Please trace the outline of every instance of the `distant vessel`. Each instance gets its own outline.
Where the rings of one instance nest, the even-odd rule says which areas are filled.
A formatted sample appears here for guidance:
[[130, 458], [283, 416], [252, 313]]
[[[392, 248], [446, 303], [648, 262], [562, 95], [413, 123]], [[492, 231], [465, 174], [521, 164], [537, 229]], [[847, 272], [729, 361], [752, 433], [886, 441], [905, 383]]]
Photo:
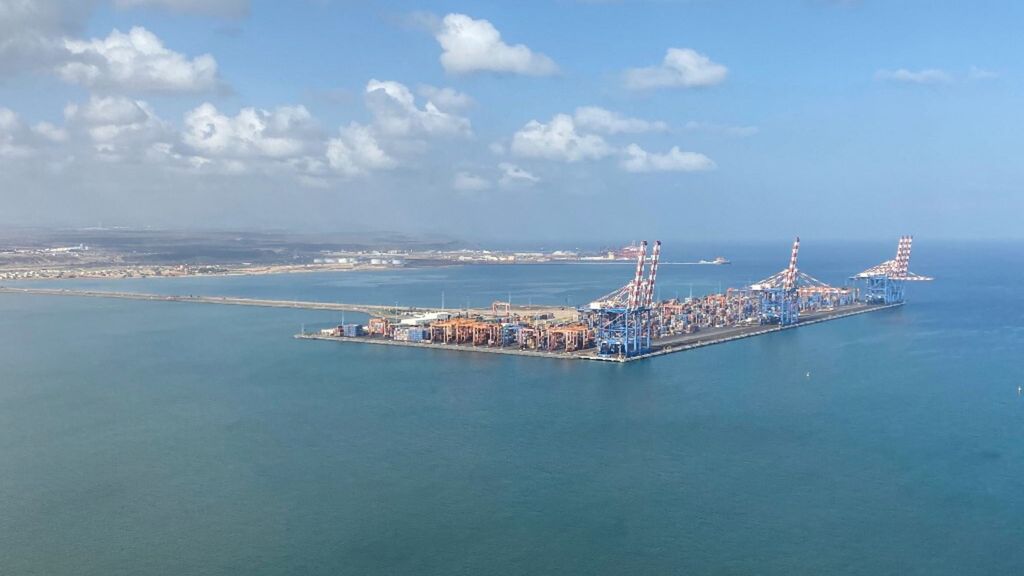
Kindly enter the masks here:
[[711, 260], [707, 260], [703, 259], [698, 262], [699, 264], [718, 265], [724, 265], [731, 264], [731, 261], [723, 257], [719, 256]]
[[616, 251], [608, 253], [612, 259], [619, 260], [635, 261], [640, 253], [641, 247], [635, 243], [628, 246], [623, 247]]

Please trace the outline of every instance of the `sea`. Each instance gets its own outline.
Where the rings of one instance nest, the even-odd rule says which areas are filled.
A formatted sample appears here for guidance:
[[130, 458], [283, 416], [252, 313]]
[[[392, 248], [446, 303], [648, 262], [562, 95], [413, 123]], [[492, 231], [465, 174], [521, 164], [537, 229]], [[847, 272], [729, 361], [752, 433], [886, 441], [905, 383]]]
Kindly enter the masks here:
[[[703, 574], [1024, 575], [1024, 243], [931, 242], [918, 238], [910, 269], [936, 280], [909, 285], [902, 307], [623, 365], [293, 339], [295, 332], [366, 319], [359, 314], [170, 302], [0, 294], [0, 575], [342, 575]], [[627, 282], [634, 273], [629, 263], [479, 266], [265, 276], [74, 280], [19, 285], [429, 306], [488, 306], [493, 300], [579, 306]], [[660, 298], [698, 295], [760, 279], [786, 266], [789, 245], [740, 245], [721, 248], [732, 266], [672, 264], [693, 258], [666, 245], [658, 280]], [[853, 273], [893, 256], [895, 243], [803, 244], [800, 270], [839, 286]]]

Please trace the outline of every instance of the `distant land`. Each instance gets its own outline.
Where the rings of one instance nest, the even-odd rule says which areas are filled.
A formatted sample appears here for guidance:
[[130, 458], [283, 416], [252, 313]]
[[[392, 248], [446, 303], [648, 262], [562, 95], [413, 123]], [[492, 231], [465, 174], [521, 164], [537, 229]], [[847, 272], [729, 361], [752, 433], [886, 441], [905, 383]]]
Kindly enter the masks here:
[[[298, 234], [281, 232], [165, 230], [97, 227], [59, 230], [28, 230], [0, 232], [0, 281], [82, 278], [122, 278], [215, 275], [256, 275], [324, 271], [391, 269], [472, 264], [533, 264], [577, 262], [603, 263], [635, 260], [636, 246], [610, 247], [582, 251], [577, 249], [538, 250], [489, 249], [471, 245], [455, 239], [429, 236], [414, 238], [399, 233], [349, 234]], [[725, 259], [699, 261], [692, 264], [728, 263]]]

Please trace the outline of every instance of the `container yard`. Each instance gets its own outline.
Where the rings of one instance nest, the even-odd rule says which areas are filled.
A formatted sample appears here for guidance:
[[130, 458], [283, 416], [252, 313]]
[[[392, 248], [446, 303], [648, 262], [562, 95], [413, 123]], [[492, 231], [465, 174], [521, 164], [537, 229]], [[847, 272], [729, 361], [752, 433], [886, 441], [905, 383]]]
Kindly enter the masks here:
[[365, 326], [346, 324], [312, 333], [299, 333], [296, 338], [573, 359], [626, 362], [903, 305], [906, 283], [933, 280], [909, 271], [912, 236], [900, 237], [895, 258], [849, 277], [848, 286], [834, 287], [798, 269], [800, 238], [795, 239], [786, 268], [758, 282], [699, 297], [656, 301], [654, 296], [662, 244], [642, 242], [635, 251], [636, 268], [633, 277], [625, 285], [566, 314], [515, 309], [509, 302], [494, 301], [490, 309], [458, 312], [430, 311], [411, 316], [383, 315], [373, 316]]

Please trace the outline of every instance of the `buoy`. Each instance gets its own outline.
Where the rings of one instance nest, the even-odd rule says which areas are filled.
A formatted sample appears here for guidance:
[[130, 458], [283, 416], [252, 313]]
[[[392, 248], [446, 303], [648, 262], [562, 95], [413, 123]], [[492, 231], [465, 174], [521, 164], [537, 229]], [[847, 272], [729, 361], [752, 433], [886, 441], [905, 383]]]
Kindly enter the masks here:
[[811, 372], [809, 371], [806, 372], [806, 377], [809, 378], [810, 378], [811, 374]]

